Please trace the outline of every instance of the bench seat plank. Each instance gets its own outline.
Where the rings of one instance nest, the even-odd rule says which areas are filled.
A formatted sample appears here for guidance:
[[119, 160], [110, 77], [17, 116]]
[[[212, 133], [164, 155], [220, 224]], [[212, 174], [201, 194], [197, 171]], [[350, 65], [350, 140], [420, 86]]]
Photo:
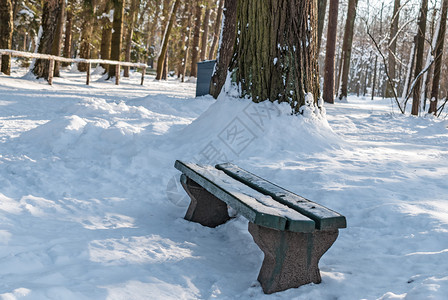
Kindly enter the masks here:
[[346, 228], [346, 221], [345, 217], [336, 212], [321, 205], [304, 198], [280, 187], [237, 166], [230, 163], [224, 163], [216, 166], [217, 169], [221, 170], [231, 177], [266, 195], [270, 196], [274, 199], [294, 209], [310, 218], [316, 222], [316, 228], [322, 230], [341, 228]]
[[274, 200], [268, 195], [256, 191], [241, 182], [234, 179], [223, 172], [211, 166], [203, 166], [191, 163], [187, 163], [177, 160], [174, 167], [208, 191], [232, 207], [251, 222], [258, 225], [279, 230], [286, 230], [296, 232], [311, 232], [315, 230], [315, 222], [302, 214]]

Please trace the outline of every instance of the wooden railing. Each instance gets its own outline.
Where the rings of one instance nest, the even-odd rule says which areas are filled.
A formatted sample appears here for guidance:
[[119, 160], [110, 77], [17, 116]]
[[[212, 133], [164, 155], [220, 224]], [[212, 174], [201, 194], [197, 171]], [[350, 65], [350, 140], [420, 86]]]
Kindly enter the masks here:
[[143, 85], [144, 77], [146, 71], [147, 65], [142, 63], [134, 63], [117, 61], [97, 59], [88, 59], [78, 58], [74, 59], [44, 54], [34, 53], [3, 49], [0, 49], [0, 70], [1, 68], [1, 55], [7, 55], [15, 57], [22, 57], [29, 58], [46, 59], [50, 61], [49, 66], [49, 72], [48, 81], [50, 85], [52, 85], [54, 72], [54, 62], [57, 61], [71, 63], [86, 63], [87, 67], [86, 84], [89, 85], [90, 83], [91, 64], [100, 64], [115, 65], [115, 84], [118, 85], [120, 78], [120, 67], [123, 66], [131, 67], [142, 68], [141, 86]]

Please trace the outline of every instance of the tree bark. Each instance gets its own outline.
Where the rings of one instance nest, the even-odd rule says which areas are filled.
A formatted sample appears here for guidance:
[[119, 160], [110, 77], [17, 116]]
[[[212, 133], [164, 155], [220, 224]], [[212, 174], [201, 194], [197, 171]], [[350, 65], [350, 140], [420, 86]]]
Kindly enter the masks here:
[[334, 99], [335, 93], [334, 94], [335, 66], [335, 58], [337, 27], [338, 12], [339, 0], [330, 0], [328, 24], [327, 32], [326, 51], [325, 62], [324, 77], [323, 96], [323, 100], [328, 103], [334, 103]]
[[444, 45], [444, 39], [446, 31], [446, 27], [448, 7], [448, 0], [443, 0], [442, 4], [441, 17], [439, 25], [435, 53], [434, 73], [431, 92], [430, 105], [428, 113], [436, 115], [437, 111], [440, 78], [441, 72], [443, 51]]
[[[394, 0], [394, 7], [390, 29], [389, 44], [388, 68], [389, 68], [388, 72], [391, 79], [395, 81], [396, 73], [396, 69], [395, 56], [397, 44], [397, 38], [396, 36], [398, 31], [399, 19], [400, 0]], [[394, 96], [393, 89], [397, 88], [391, 85], [388, 81], [386, 91], [386, 97], [390, 98]]]
[[197, 63], [199, 59], [200, 51], [199, 47], [200, 37], [200, 27], [201, 23], [202, 9], [201, 4], [199, 0], [196, 0], [195, 17], [195, 24], [193, 34], [192, 54], [191, 65], [191, 69], [190, 76], [195, 77], [197, 76]]
[[[100, 55], [101, 59], [105, 60], [109, 60], [110, 58], [111, 51], [112, 29], [113, 24], [110, 20], [109, 14], [111, 13], [112, 3], [108, 1], [105, 7], [103, 15], [101, 22], [102, 24], [102, 32], [100, 50]], [[105, 64], [101, 64], [102, 67], [107, 73], [109, 69], [109, 65]]]
[[[125, 9], [124, 2], [126, 0], [114, 0], [114, 11], [113, 26], [113, 30], [111, 44], [111, 55], [110, 59], [113, 60], [120, 61], [120, 57], [122, 45], [123, 27], [123, 23], [124, 7]], [[108, 80], [113, 77], [121, 75], [116, 73], [116, 67], [110, 67], [109, 69]]]
[[157, 68], [156, 80], [160, 80], [162, 78], [162, 74], [164, 70], [164, 68], [166, 72], [169, 71], [163, 67], [165, 63], [160, 63], [166, 61], [168, 46], [169, 39], [174, 22], [176, 18], [177, 9], [178, 9], [180, 2], [180, 0], [175, 0], [170, 16], [169, 22], [168, 22], [163, 39], [162, 49], [161, 50], [158, 61]]
[[206, 59], [207, 49], [209, 31], [209, 27], [211, 10], [209, 1], [207, 1], [206, 6], [204, 20], [202, 24], [203, 29], [202, 30], [201, 50], [200, 55], [200, 60], [203, 61]]
[[345, 29], [344, 33], [344, 37], [342, 49], [342, 71], [341, 84], [339, 98], [341, 100], [347, 97], [348, 91], [348, 79], [349, 75], [351, 54], [352, 48], [354, 23], [356, 16], [356, 11], [358, 0], [349, 0], [348, 4], [348, 8]]
[[[318, 2], [318, 42], [317, 51], [321, 50], [320, 49], [323, 32], [324, 25], [326, 12], [327, 4], [327, 0], [317, 0]], [[333, 3], [335, 0], [334, 0], [330, 0], [330, 6], [332, 1]], [[337, 19], [336, 21], [336, 26], [337, 24]], [[337, 1], [339, 1], [340, 0], [336, 0]]]
[[[64, 43], [63, 56], [67, 58], [71, 58], [73, 56], [71, 55], [72, 49], [72, 37], [73, 17], [73, 8], [71, 5], [67, 8], [66, 13], [66, 17], [65, 36]], [[70, 65], [68, 64], [70, 63], [64, 63], [61, 65], [66, 66]]]
[[239, 88], [240, 97], [248, 96], [255, 102], [261, 102], [266, 100], [290, 103], [293, 113], [301, 113], [303, 105], [313, 106], [317, 103], [319, 96], [319, 81], [317, 61], [317, 29], [317, 2], [305, 0], [285, 0], [253, 1], [245, 0], [239, 2], [237, 12], [238, 23], [236, 45], [234, 52], [235, 61], [232, 68], [235, 73], [236, 83]]
[[211, 79], [210, 90], [210, 94], [216, 99], [219, 95], [225, 82], [227, 77], [227, 73], [229, 69], [234, 50], [234, 46], [236, 37], [236, 30], [237, 8], [238, 0], [223, 0], [225, 5], [224, 14], [224, 21], [222, 27], [222, 32], [219, 50], [218, 53], [217, 62], [215, 66], [215, 70]]
[[[66, 4], [66, 0], [62, 0], [60, 5], [61, 5], [59, 12], [58, 21], [57, 25], [55, 41], [53, 42], [52, 53], [52, 54], [56, 56], [60, 56], [61, 55], [62, 45], [64, 26], [65, 16]], [[54, 70], [54, 76], [59, 78], [60, 74], [60, 67], [61, 63], [59, 61], [55, 61]]]
[[[0, 0], [0, 49], [11, 49], [12, 45], [13, 27], [13, 8], [11, 0]], [[9, 55], [1, 55], [1, 68], [0, 72], [10, 76], [11, 66], [11, 60]]]
[[[424, 46], [425, 41], [426, 25], [428, 5], [428, 0], [422, 0], [422, 2], [419, 14], [418, 23], [418, 29], [416, 41], [416, 56], [415, 65], [414, 78], [417, 78], [418, 74], [422, 71], [423, 64]], [[413, 92], [413, 99], [411, 113], [413, 115], [418, 115], [419, 111], [420, 102], [421, 76], [415, 84]]]
[[[93, 29], [94, 17], [94, 5], [92, 0], [87, 0], [83, 2], [83, 9], [81, 15], [82, 15], [81, 34], [81, 38], [79, 54], [80, 57], [88, 59], [90, 58]], [[83, 63], [78, 63], [78, 71], [83, 72], [87, 72], [87, 64]]]
[[185, 13], [186, 18], [183, 25], [184, 30], [180, 48], [181, 50], [181, 56], [180, 54], [181, 59], [179, 71], [179, 77], [181, 78], [181, 82], [184, 82], [187, 66], [189, 50], [191, 35], [192, 22], [193, 14], [194, 7], [192, 1], [187, 1], [185, 4], [184, 15]]
[[[60, 11], [62, 4], [63, 0], [50, 0], [45, 2], [43, 7], [42, 22], [42, 34], [40, 40], [38, 49], [38, 53], [45, 54], [52, 54], [53, 44], [56, 39], [57, 31], [57, 26], [54, 25], [58, 23], [58, 19], [60, 16]], [[34, 75], [38, 78], [45, 78], [47, 81], [49, 78], [49, 70], [50, 64], [49, 60], [43, 59], [37, 59], [35, 63], [32, 71]]]
[[[131, 0], [131, 5], [129, 14], [128, 29], [126, 37], [125, 59], [126, 62], [130, 62], [131, 58], [131, 51], [132, 41], [135, 23], [137, 17], [138, 11], [139, 0]], [[124, 72], [123, 76], [125, 77], [129, 77], [129, 69], [131, 69], [127, 66], [123, 67]]]
[[222, 25], [222, 18], [224, 2], [226, 0], [220, 0], [219, 3], [218, 7], [217, 14], [214, 26], [213, 40], [210, 49], [208, 57], [209, 60], [212, 60], [214, 58], [217, 45], [218, 44], [219, 36], [220, 29]]

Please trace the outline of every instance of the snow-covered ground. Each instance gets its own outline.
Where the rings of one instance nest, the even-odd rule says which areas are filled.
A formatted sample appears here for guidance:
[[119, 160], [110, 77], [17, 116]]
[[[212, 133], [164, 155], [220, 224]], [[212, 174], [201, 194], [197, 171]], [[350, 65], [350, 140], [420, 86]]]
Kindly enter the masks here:
[[[290, 116], [288, 107], [264, 103], [257, 105], [243, 100], [221, 99], [217, 102], [210, 97], [194, 98], [195, 84], [172, 80], [157, 82], [150, 76], [141, 87], [139, 74], [134, 74], [117, 86], [96, 76], [90, 86], [84, 86], [85, 77], [76, 72], [63, 72], [63, 78], [55, 78], [53, 86], [23, 76], [23, 71], [15, 69], [13, 76], [0, 75], [0, 299], [370, 299], [448, 299], [448, 123], [445, 119], [418, 118], [391, 113], [390, 101], [349, 98], [349, 102], [326, 106], [327, 120]], [[183, 220], [188, 200], [178, 182], [179, 172], [172, 167], [176, 159], [207, 163], [232, 161], [246, 169], [299, 194], [335, 210], [346, 216], [349, 228], [340, 230], [339, 238], [320, 261], [322, 284], [312, 284], [265, 296], [256, 280], [263, 256], [247, 231], [247, 220], [238, 217], [214, 229]]]

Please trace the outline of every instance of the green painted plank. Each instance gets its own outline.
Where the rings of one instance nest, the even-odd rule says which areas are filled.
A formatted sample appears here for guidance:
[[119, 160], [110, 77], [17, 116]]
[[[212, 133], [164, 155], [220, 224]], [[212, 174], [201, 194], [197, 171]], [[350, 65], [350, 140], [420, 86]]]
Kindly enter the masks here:
[[315, 228], [314, 221], [282, 204], [274, 200], [269, 196], [261, 193], [234, 179], [212, 166], [204, 166], [191, 163], [187, 163], [177, 160], [174, 167], [200, 185], [215, 196], [228, 204], [251, 222], [263, 226], [279, 230], [288, 230], [298, 232], [312, 232]]
[[221, 170], [231, 177], [242, 182], [243, 183], [262, 193], [270, 196], [274, 199], [292, 208], [305, 215], [316, 222], [316, 228], [321, 230], [339, 228], [346, 228], [346, 218], [340, 214], [321, 205], [304, 198], [280, 187], [235, 165], [230, 163], [224, 163], [216, 166], [217, 169]]

